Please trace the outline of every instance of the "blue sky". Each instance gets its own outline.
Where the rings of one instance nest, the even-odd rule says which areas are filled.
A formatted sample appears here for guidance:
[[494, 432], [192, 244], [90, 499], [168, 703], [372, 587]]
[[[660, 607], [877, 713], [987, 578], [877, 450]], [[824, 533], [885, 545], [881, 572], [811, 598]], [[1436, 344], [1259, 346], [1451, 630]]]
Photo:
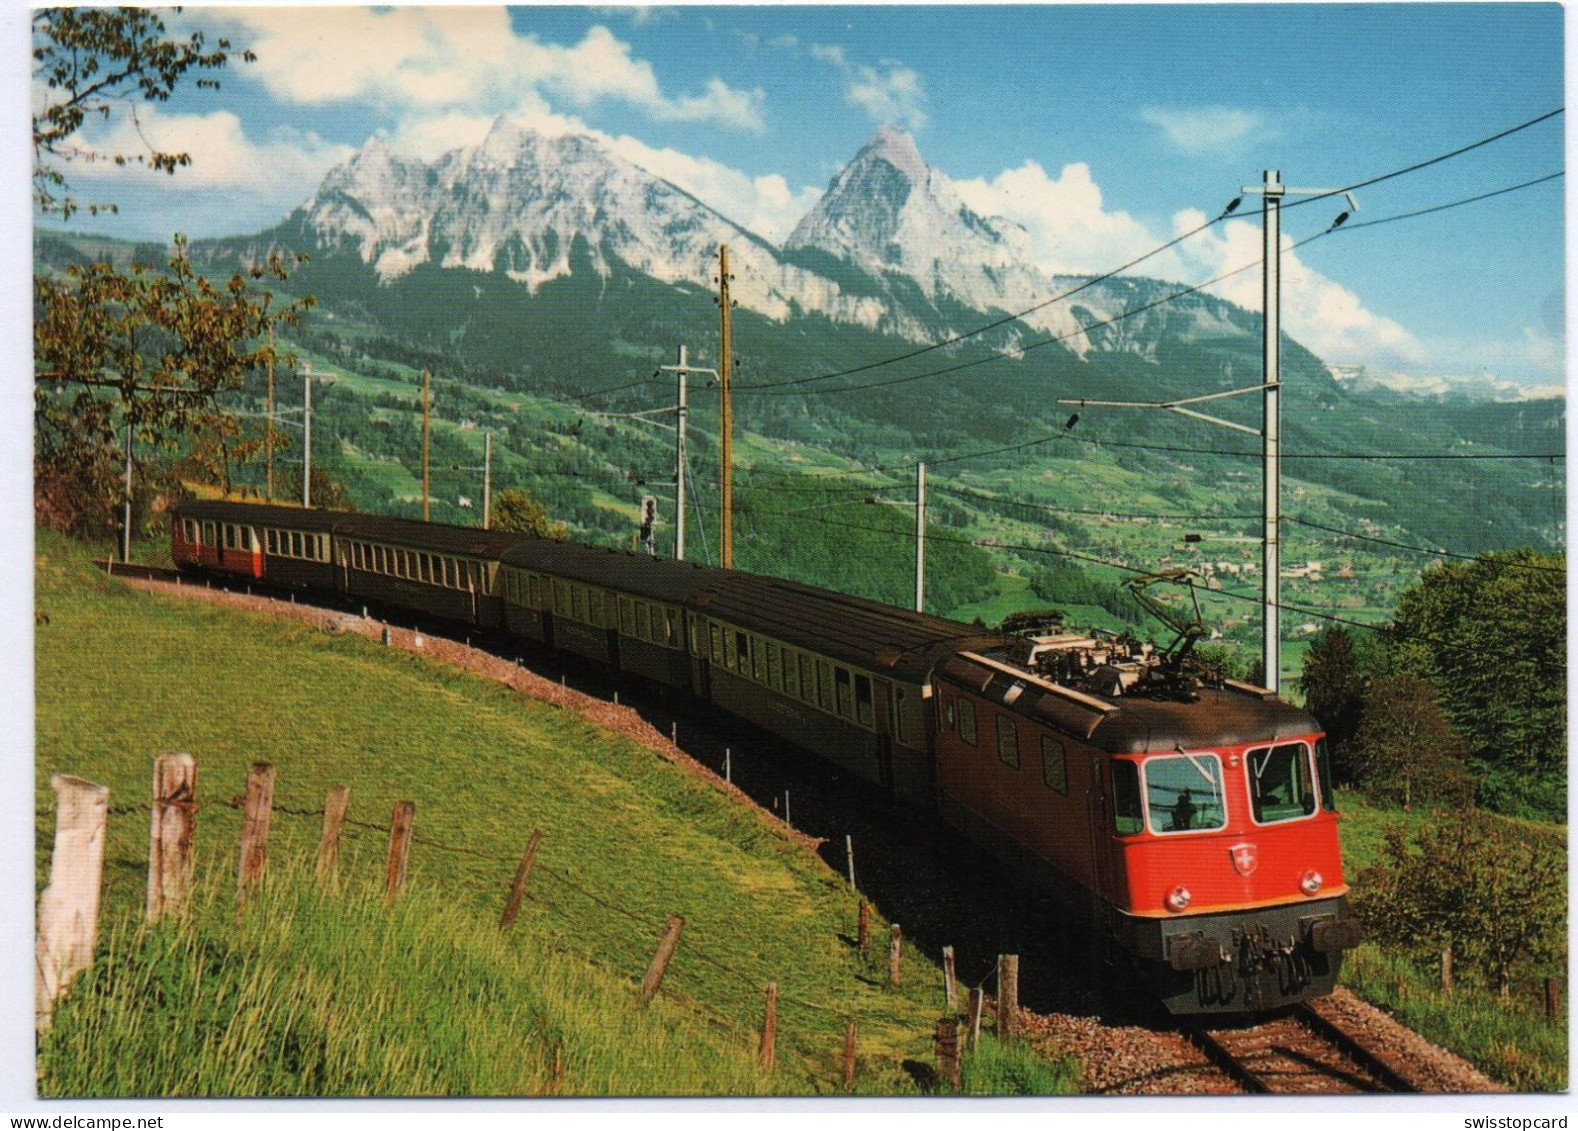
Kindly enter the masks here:
[[[455, 9], [191, 9], [175, 18], [255, 47], [260, 61], [231, 69], [220, 92], [189, 92], [140, 116], [144, 135], [192, 151], [194, 167], [156, 180], [79, 167], [79, 195], [118, 200], [119, 216], [72, 223], [130, 237], [231, 234], [270, 226], [312, 193], [324, 172], [377, 132], [395, 149], [426, 157], [479, 139], [497, 114], [549, 131], [587, 130], [769, 239], [780, 239], [879, 124], [909, 128], [927, 162], [954, 180], [971, 206], [1024, 223], [1039, 262], [1049, 271], [1098, 272], [1129, 259], [1222, 206], [1271, 166], [1291, 185], [1343, 186], [1428, 158], [1548, 112], [1563, 104], [1563, 14], [1556, 4], [1309, 6], [752, 7]], [[1329, 361], [1424, 377], [1492, 377], [1540, 387], [1561, 383], [1565, 371], [1563, 218], [1564, 180], [1482, 204], [1319, 241], [1284, 266], [1288, 326]], [[1565, 116], [1480, 151], [1361, 192], [1359, 222], [1461, 199], [1563, 169]], [[1258, 227], [1233, 222], [1146, 266], [1162, 276], [1196, 283], [1258, 254]], [[1338, 209], [1320, 203], [1287, 216], [1287, 234], [1298, 239], [1325, 226]], [[1258, 307], [1255, 271], [1216, 292]], [[131, 127], [124, 120], [95, 128], [103, 146]]]

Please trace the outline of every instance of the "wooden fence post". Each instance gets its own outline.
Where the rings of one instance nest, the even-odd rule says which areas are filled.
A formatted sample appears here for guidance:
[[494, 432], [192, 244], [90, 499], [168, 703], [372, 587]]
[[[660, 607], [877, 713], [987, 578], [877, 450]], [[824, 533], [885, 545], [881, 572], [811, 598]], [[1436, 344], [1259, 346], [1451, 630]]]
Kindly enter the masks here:
[[856, 1021], [850, 1020], [846, 1026], [843, 1055], [843, 1065], [844, 1087], [846, 1092], [852, 1092], [855, 1084], [856, 1066], [856, 1048], [857, 1028]]
[[758, 1052], [759, 1065], [762, 1071], [770, 1073], [773, 1069], [775, 1060], [777, 984], [769, 983], [766, 989], [765, 1008]]
[[1545, 979], [1544, 988], [1544, 1000], [1546, 1017], [1549, 1022], [1554, 1024], [1559, 1021], [1561, 1010], [1561, 988], [1560, 979], [1556, 976], [1549, 976]]
[[238, 903], [244, 902], [250, 889], [261, 879], [266, 863], [271, 820], [275, 768], [272, 763], [260, 762], [252, 764], [249, 770], [244, 805], [237, 896]]
[[939, 1020], [936, 1025], [935, 1044], [938, 1077], [956, 1091], [961, 1087], [962, 1079], [959, 1045], [959, 1023], [957, 1018], [951, 1016]]
[[979, 986], [971, 989], [969, 993], [967, 1019], [967, 1035], [966, 1039], [969, 1047], [973, 1048], [978, 1046], [979, 1042], [981, 1018], [984, 1000], [984, 992]]
[[998, 963], [997, 1010], [997, 1031], [999, 1039], [1006, 1042], [1016, 1039], [1018, 1034], [1018, 985], [1019, 957], [1015, 955], [1000, 955]]
[[402, 801], [396, 803], [392, 810], [386, 869], [385, 907], [391, 907], [403, 885], [406, 874], [412, 833], [414, 824], [414, 802]]
[[641, 1005], [647, 1004], [658, 991], [679, 939], [685, 920], [678, 916], [670, 916], [663, 937], [644, 977], [641, 988]]
[[513, 883], [500, 923], [500, 930], [508, 929], [517, 917], [528, 883], [542, 836], [540, 830], [534, 830], [530, 837], [525, 853], [518, 867]]
[[867, 949], [869, 938], [869, 905], [862, 899], [859, 903], [857, 939], [858, 949], [863, 952]]
[[334, 786], [327, 792], [325, 803], [324, 818], [317, 859], [315, 876], [316, 882], [332, 891], [338, 891], [339, 842], [343, 823], [348, 811], [350, 791], [348, 787]]
[[394, 898], [406, 884], [406, 865], [410, 858], [410, 834], [417, 823], [417, 803], [413, 801], [396, 801], [390, 812], [390, 849], [383, 863], [383, 905], [393, 908]]
[[38, 1031], [48, 1031], [54, 1002], [61, 996], [71, 979], [91, 962], [96, 940], [109, 790], [105, 787], [68, 775], [53, 775], [50, 783], [56, 799], [56, 824], [49, 885], [41, 895], [38, 910], [35, 961], [35, 1024]]
[[1442, 950], [1440, 954], [1440, 971], [1441, 987], [1444, 993], [1450, 995], [1453, 990], [1453, 972], [1454, 958], [1452, 949], [1449, 947]]
[[901, 948], [902, 933], [900, 925], [895, 923], [890, 926], [890, 951], [889, 955], [890, 973], [890, 985], [896, 988], [901, 985], [900, 970]]
[[945, 987], [945, 998], [948, 1008], [952, 1011], [957, 1009], [956, 974], [954, 949], [951, 945], [942, 947], [943, 968]]
[[167, 914], [180, 914], [188, 904], [192, 879], [191, 854], [194, 832], [197, 773], [194, 759], [186, 753], [168, 753], [155, 758], [153, 778], [146, 908], [146, 922], [156, 923]]
[[846, 862], [849, 887], [852, 892], [857, 889], [853, 848], [851, 835], [846, 834]]

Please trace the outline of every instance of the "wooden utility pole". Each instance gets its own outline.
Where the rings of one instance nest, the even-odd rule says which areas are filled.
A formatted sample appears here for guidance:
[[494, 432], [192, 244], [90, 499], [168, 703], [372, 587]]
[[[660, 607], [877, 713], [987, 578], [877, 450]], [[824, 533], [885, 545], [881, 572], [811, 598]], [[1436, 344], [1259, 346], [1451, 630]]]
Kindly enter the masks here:
[[429, 521], [430, 465], [430, 371], [424, 367], [422, 375], [422, 518], [424, 522]]
[[720, 443], [721, 447], [720, 518], [721, 565], [725, 570], [733, 567], [732, 542], [732, 408], [730, 382], [732, 348], [730, 282], [727, 245], [721, 245], [719, 254], [720, 350], [718, 371], [720, 390]]
[[271, 323], [268, 333], [269, 357], [267, 368], [267, 384], [265, 417], [266, 477], [266, 501], [272, 502], [274, 497], [274, 331]]

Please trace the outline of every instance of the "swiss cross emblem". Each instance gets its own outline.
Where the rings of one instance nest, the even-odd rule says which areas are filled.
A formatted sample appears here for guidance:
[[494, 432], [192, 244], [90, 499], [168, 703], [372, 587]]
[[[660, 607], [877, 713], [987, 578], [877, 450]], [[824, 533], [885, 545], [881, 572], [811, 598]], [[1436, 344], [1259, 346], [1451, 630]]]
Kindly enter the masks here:
[[1235, 870], [1242, 876], [1247, 877], [1254, 873], [1258, 865], [1258, 850], [1255, 844], [1247, 842], [1242, 842], [1233, 846], [1229, 850]]

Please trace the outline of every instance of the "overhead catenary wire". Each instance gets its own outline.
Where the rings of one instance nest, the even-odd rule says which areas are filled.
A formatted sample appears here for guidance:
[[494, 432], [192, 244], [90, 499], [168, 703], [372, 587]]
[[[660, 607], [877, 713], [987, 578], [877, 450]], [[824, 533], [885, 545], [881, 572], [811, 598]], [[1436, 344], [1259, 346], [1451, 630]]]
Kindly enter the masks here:
[[[994, 352], [986, 356], [943, 368], [922, 373], [815, 391], [827, 395], [886, 387], [955, 373], [978, 366], [1012, 360], [1027, 352], [1087, 334], [1091, 331], [1107, 327], [1199, 292], [1260, 265], [1264, 258], [1256, 258], [1248, 263], [1203, 282], [1182, 288], [1161, 298], [1075, 330], [1017, 347], [1013, 353]], [[1454, 209], [1536, 186], [1565, 174], [1557, 173], [1428, 208], [1341, 227], [1331, 226], [1292, 244], [1289, 250], [1296, 250], [1331, 234], [1359, 229]], [[770, 391], [764, 395], [798, 395], [802, 390], [787, 387], [781, 391]], [[768, 388], [761, 384], [752, 388]]]
[[[954, 538], [938, 533], [928, 533], [928, 540], [1007, 551], [1065, 558], [1102, 566], [1135, 576], [1147, 576], [1155, 572], [1090, 554], [1055, 547], [993, 542], [986, 547], [977, 539]], [[1330, 622], [1377, 632], [1387, 632], [1390, 625], [1364, 622], [1312, 607], [1278, 601], [1271, 604], [1274, 608]], [[903, 538], [914, 539], [913, 531], [875, 527], [837, 521], [802, 513], [755, 511], [755, 513]], [[1208, 590], [1208, 594], [1263, 607], [1266, 603], [1262, 595], [1241, 593], [1225, 589]]]
[[1006, 315], [977, 328], [959, 333], [941, 341], [913, 349], [905, 353], [835, 372], [800, 378], [736, 385], [736, 390], [751, 390], [785, 386], [799, 386], [864, 372], [909, 359], [952, 345], [1011, 323], [1108, 280], [1212, 227], [1231, 215], [1225, 211], [1215, 217], [1185, 232], [1116, 268], [1090, 278], [1075, 286], [1013, 314]]
[[[1414, 545], [1359, 532], [1344, 530], [1307, 519], [1284, 515], [1282, 520], [1342, 537], [1374, 543], [1419, 554], [1471, 561], [1479, 560], [1480, 555]], [[1501, 567], [1565, 575], [1566, 569], [1562, 566], [1550, 566], [1533, 563], [1500, 562]]]
[[[828, 373], [805, 377], [737, 385], [739, 392], [784, 387], [797, 387], [852, 375], [904, 361], [949, 346], [1011, 323], [1110, 279], [1233, 216], [1233, 205], [1214, 217], [1120, 266], [1092, 277], [1078, 285], [1022, 310], [937, 342], [880, 360]], [[1425, 160], [1335, 189], [1283, 204], [1283, 211], [1375, 185], [1436, 165], [1506, 138], [1563, 113], [1561, 107], [1485, 138]], [[1530, 185], [1522, 185], [1473, 199], [1483, 199]], [[1352, 228], [1371, 226], [1381, 221], [1368, 221]]]

